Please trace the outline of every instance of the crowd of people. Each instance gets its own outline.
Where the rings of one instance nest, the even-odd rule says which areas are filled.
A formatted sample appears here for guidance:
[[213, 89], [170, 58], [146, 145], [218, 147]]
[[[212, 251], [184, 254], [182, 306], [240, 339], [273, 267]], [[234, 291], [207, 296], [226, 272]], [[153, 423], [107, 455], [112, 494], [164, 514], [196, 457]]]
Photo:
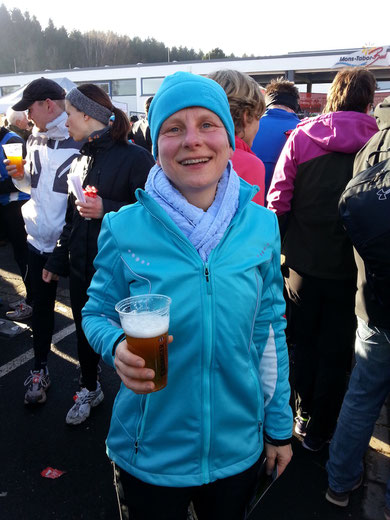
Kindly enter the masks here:
[[[1, 143], [23, 141], [16, 128], [26, 131], [28, 119], [35, 124], [26, 144], [23, 174], [5, 159], [0, 172], [0, 217], [9, 233], [16, 260], [26, 286], [26, 298], [7, 313], [11, 319], [32, 318], [34, 365], [25, 382], [24, 404], [44, 404], [51, 381], [48, 367], [58, 276], [68, 276], [81, 373], [80, 387], [65, 420], [69, 425], [81, 424], [105, 397], [97, 370], [100, 358], [115, 369], [122, 382], [113, 410], [106, 451], [113, 462], [120, 518], [185, 520], [191, 502], [199, 520], [244, 518], [265, 455], [267, 473], [282, 474], [290, 462], [293, 427], [304, 448], [314, 453], [330, 442], [326, 499], [343, 508], [364, 479], [362, 461], [381, 406], [390, 390], [390, 299], [380, 298], [367, 281], [367, 267], [343, 227], [337, 203], [350, 180], [364, 170], [377, 148], [390, 157], [390, 98], [372, 112], [376, 83], [375, 76], [364, 67], [338, 71], [330, 88], [323, 114], [299, 120], [299, 92], [294, 83], [283, 78], [272, 80], [263, 93], [252, 77], [234, 70], [221, 70], [204, 77], [180, 71], [166, 78], [153, 98], [147, 99], [144, 119], [133, 123], [96, 84], [83, 84], [66, 93], [58, 84], [42, 77], [30, 83], [8, 116], [10, 127], [0, 129]], [[171, 308], [168, 387], [155, 393], [153, 370], [145, 367], [145, 360], [130, 351], [114, 305], [121, 299], [146, 293], [165, 294], [172, 299]], [[67, 178], [78, 178], [84, 194], [78, 196], [68, 187]], [[385, 520], [390, 520], [390, 485], [386, 498]]]

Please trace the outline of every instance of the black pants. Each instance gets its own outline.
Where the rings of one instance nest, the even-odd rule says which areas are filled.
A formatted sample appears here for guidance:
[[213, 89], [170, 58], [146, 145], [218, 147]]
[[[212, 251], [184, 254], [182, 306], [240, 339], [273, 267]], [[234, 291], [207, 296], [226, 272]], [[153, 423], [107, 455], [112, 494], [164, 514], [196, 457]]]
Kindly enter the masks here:
[[1, 226], [5, 233], [7, 239], [12, 246], [14, 258], [17, 264], [26, 288], [26, 302], [31, 305], [32, 301], [32, 290], [29, 270], [28, 267], [28, 257], [27, 236], [21, 209], [23, 205], [26, 201], [20, 200], [9, 203], [5, 205], [0, 205], [0, 218]]
[[54, 314], [57, 286], [57, 282], [52, 280], [49, 284], [42, 280], [42, 271], [50, 254], [48, 253], [41, 253], [30, 245], [28, 246], [28, 265], [30, 273], [34, 304], [33, 308], [32, 323], [34, 356], [35, 354], [34, 365], [34, 370], [38, 370], [46, 366], [51, 344], [54, 327]]
[[307, 432], [314, 437], [330, 439], [334, 431], [346, 388], [347, 376], [351, 366], [356, 324], [354, 308], [356, 285], [356, 280], [332, 280], [316, 278], [300, 274], [290, 269], [285, 280], [288, 297], [288, 326], [292, 363], [292, 381], [295, 392], [297, 414], [311, 417]]
[[132, 476], [114, 464], [114, 481], [116, 488], [121, 520], [186, 520], [188, 507], [192, 500], [198, 520], [243, 520], [246, 507], [254, 491], [260, 462], [260, 460], [251, 467], [242, 473], [201, 486], [179, 488], [158, 486], [148, 484]]
[[97, 367], [101, 356], [95, 352], [89, 344], [81, 326], [82, 318], [81, 312], [88, 299], [87, 292], [89, 285], [89, 281], [84, 280], [72, 274], [70, 276], [70, 292], [72, 311], [76, 329], [78, 356], [83, 382], [86, 388], [91, 391], [96, 390], [97, 372]]

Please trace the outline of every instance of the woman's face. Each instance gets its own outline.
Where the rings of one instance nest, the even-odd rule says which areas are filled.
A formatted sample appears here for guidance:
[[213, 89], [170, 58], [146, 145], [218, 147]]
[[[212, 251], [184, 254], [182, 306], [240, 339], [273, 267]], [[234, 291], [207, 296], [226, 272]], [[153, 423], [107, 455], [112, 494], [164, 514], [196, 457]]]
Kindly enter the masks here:
[[76, 109], [70, 102], [66, 100], [65, 103], [65, 107], [68, 118], [66, 122], [66, 126], [68, 129], [70, 136], [76, 141], [80, 141], [86, 138], [90, 135], [89, 127], [84, 117], [84, 113]]
[[244, 117], [244, 133], [243, 140], [250, 148], [252, 145], [255, 137], [259, 129], [259, 124], [260, 118], [256, 117], [255, 115], [250, 118], [245, 112]]
[[205, 210], [210, 206], [214, 199], [218, 182], [223, 173], [232, 154], [226, 130], [220, 118], [210, 110], [200, 107], [193, 107], [180, 110], [165, 120], [161, 127], [158, 140], [158, 155], [157, 162], [162, 168], [167, 176], [174, 185], [189, 202]]

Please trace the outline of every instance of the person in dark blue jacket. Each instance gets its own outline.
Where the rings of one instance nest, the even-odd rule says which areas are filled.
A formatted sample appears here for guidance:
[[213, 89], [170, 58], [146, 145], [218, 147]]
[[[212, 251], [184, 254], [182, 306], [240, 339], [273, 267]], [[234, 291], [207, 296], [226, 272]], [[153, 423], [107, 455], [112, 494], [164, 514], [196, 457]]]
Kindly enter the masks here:
[[299, 108], [299, 93], [297, 88], [294, 83], [283, 78], [279, 78], [271, 81], [266, 87], [265, 92], [266, 111], [260, 120], [259, 129], [253, 141], [252, 150], [263, 162], [265, 166], [265, 196], [267, 195], [271, 182], [276, 163], [288, 136], [287, 133], [296, 127], [300, 120], [296, 114]]
[[[291, 459], [292, 412], [289, 405], [288, 362], [286, 342], [278, 225], [275, 215], [252, 201], [256, 189], [238, 177], [229, 160], [235, 145], [235, 131], [226, 94], [220, 85], [210, 79], [180, 71], [165, 79], [150, 106], [149, 121], [156, 164], [151, 170], [144, 189], [136, 192], [138, 202], [104, 216], [95, 263], [96, 271], [88, 291], [89, 299], [83, 310], [83, 329], [92, 347], [117, 371], [122, 383], [114, 405], [107, 445], [108, 455], [115, 464], [116, 478], [120, 480], [119, 503], [132, 520], [186, 520], [189, 503], [193, 502], [198, 520], [212, 519], [237, 520], [243, 518], [246, 506], [253, 492], [264, 446], [269, 474], [276, 467], [280, 475]], [[161, 391], [155, 391], [153, 370], [145, 368], [144, 359], [130, 352], [114, 304], [128, 296], [148, 293], [166, 294], [172, 299], [169, 331], [173, 336], [168, 355], [168, 383]]]
[[16, 143], [23, 143], [23, 158], [26, 154], [25, 142], [20, 136], [4, 127], [0, 127], [0, 225], [5, 232], [6, 236], [12, 247], [15, 260], [19, 268], [26, 290], [26, 298], [22, 298], [10, 303], [11, 310], [6, 313], [7, 319], [16, 320], [22, 320], [32, 317], [32, 294], [30, 276], [27, 266], [28, 261], [27, 234], [25, 228], [22, 212], [22, 207], [30, 197], [28, 194], [18, 190], [13, 183], [12, 179], [8, 174], [6, 167], [3, 161], [6, 157], [2, 145]]

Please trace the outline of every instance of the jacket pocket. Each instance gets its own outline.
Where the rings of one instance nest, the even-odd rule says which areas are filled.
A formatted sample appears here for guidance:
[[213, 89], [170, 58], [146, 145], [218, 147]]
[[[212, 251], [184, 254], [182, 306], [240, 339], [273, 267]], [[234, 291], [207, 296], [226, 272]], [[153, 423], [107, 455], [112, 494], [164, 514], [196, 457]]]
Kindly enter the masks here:
[[141, 396], [140, 405], [140, 414], [136, 426], [134, 438], [134, 442], [132, 460], [132, 465], [133, 463], [135, 466], [137, 455], [142, 444], [142, 440], [146, 422], [148, 411], [150, 399], [150, 394]]
[[256, 391], [257, 414], [257, 418], [258, 434], [260, 441], [261, 435], [262, 427], [264, 419], [264, 399], [260, 381], [259, 379], [259, 375], [258, 371], [254, 365], [252, 357], [250, 363], [251, 363], [250, 370], [251, 376], [253, 380]]

